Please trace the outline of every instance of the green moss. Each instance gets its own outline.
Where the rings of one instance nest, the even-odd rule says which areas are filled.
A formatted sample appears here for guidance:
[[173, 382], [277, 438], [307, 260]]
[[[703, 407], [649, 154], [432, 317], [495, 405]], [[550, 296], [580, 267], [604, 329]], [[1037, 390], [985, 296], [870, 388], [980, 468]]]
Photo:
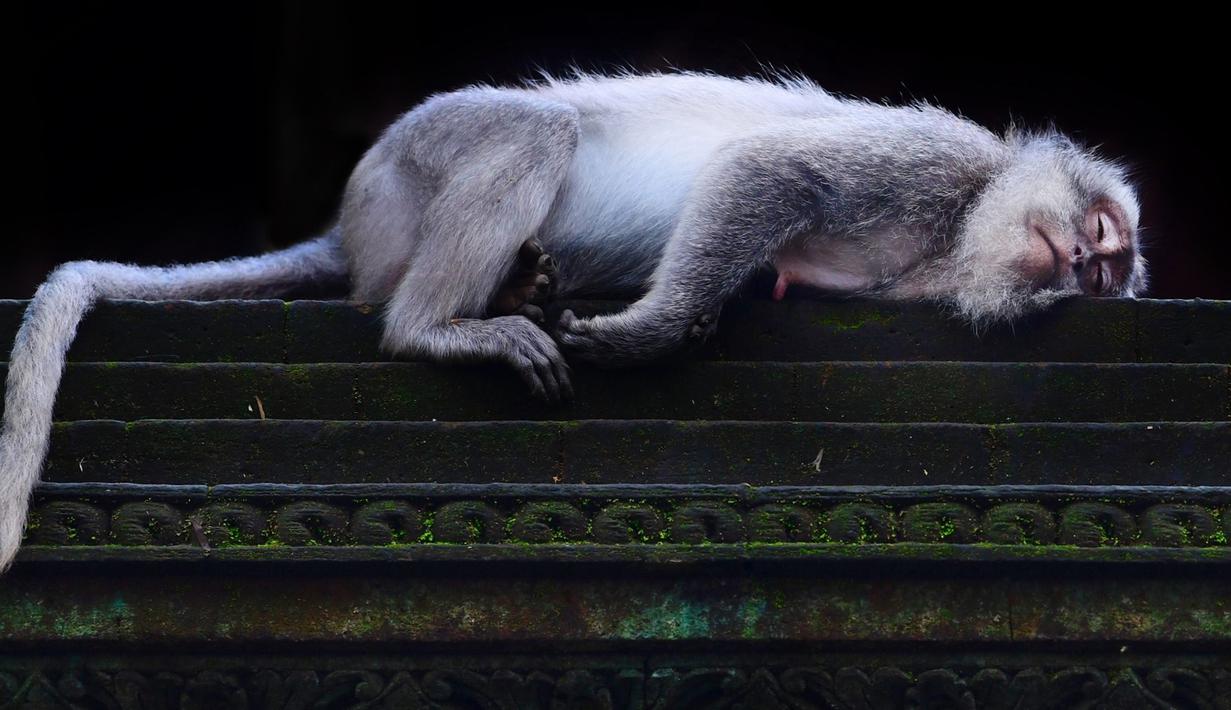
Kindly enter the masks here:
[[616, 628], [616, 635], [623, 639], [646, 639], [677, 640], [706, 638], [711, 634], [710, 609], [709, 605], [702, 602], [684, 599], [668, 594], [666, 597], [633, 612], [619, 621]]
[[849, 315], [844, 312], [838, 315], [827, 315], [818, 317], [814, 320], [817, 325], [838, 331], [847, 331], [858, 330], [871, 323], [882, 325], [889, 325], [897, 319], [897, 315], [872, 309], [859, 310], [858, 315]]
[[423, 520], [423, 530], [416, 540], [421, 544], [431, 544], [435, 542], [433, 529], [435, 521], [435, 511], [427, 513]]
[[770, 598], [770, 603], [775, 610], [780, 610], [785, 608], [787, 604], [786, 593], [780, 588], [774, 588], [771, 593]]
[[1199, 629], [1207, 635], [1224, 640], [1231, 640], [1231, 613], [1226, 612], [1219, 614], [1202, 610], [1195, 610], [1191, 612], [1191, 617]]
[[304, 386], [310, 383], [311, 375], [310, 369], [304, 365], [288, 365], [284, 370], [286, 378], [293, 384], [297, 386]]
[[224, 545], [243, 545], [245, 541], [243, 533], [239, 526], [232, 523], [224, 522], [221, 526], [224, 532], [225, 538], [223, 542]]
[[756, 639], [760, 637], [759, 629], [761, 620], [769, 606], [769, 602], [765, 597], [758, 594], [750, 596], [740, 606], [738, 613], [741, 624], [741, 635], [747, 639]]

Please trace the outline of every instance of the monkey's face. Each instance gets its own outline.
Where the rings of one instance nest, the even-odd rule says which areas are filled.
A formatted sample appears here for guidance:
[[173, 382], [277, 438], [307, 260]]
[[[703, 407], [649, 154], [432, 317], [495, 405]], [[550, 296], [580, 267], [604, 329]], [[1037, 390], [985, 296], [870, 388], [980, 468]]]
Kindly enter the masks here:
[[1033, 213], [1028, 217], [1029, 245], [1022, 262], [1024, 275], [1037, 287], [1079, 292], [1090, 296], [1133, 296], [1144, 274], [1144, 260], [1139, 257], [1136, 238], [1136, 224], [1131, 221], [1127, 212], [1119, 203], [1106, 196], [1097, 196], [1085, 207], [1060, 220], [1047, 212]]
[[1137, 233], [1138, 208], [1136, 197], [1121, 168], [1100, 159], [1058, 137], [1037, 138], [1021, 147], [1017, 163], [1004, 178], [1012, 183], [1005, 192], [1013, 195], [1021, 212], [1018, 216], [1025, 238], [1017, 243], [1022, 250], [1018, 262], [1022, 277], [1035, 289], [1096, 296], [1134, 296], [1145, 288], [1145, 261], [1140, 254]]
[[948, 256], [938, 284], [924, 288], [945, 297], [976, 326], [1010, 319], [1069, 295], [1136, 296], [1146, 287], [1145, 261], [1139, 253], [1137, 235], [1138, 203], [1122, 169], [1083, 150], [1057, 135], [1009, 137], [1009, 154], [1002, 170], [995, 176], [969, 210], [959, 228], [954, 251]]

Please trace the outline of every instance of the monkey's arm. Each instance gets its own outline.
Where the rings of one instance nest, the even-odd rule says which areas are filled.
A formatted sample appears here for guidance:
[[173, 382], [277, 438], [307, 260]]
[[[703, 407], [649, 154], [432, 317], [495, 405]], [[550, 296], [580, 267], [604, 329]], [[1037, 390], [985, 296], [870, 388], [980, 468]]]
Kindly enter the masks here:
[[595, 363], [612, 366], [632, 364], [660, 357], [691, 341], [704, 340], [715, 325], [723, 303], [736, 293], [786, 242], [814, 227], [820, 210], [824, 184], [807, 159], [776, 148], [772, 137], [742, 141], [729, 147], [702, 173], [654, 275], [651, 291], [622, 313], [581, 320], [565, 311], [555, 336], [570, 355]]

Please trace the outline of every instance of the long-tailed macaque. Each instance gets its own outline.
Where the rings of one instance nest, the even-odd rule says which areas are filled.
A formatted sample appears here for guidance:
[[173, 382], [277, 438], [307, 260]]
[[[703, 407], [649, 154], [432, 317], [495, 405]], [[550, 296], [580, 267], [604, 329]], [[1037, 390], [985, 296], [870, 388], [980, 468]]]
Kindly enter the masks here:
[[[944, 110], [926, 105], [892, 106], [835, 97], [805, 79], [739, 80], [707, 75], [671, 74], [550, 80], [515, 88], [475, 87], [432, 97], [397, 120], [358, 163], [346, 188], [336, 226], [325, 236], [274, 254], [213, 263], [156, 268], [78, 261], [58, 267], [38, 290], [20, 328], [9, 365], [0, 460], [0, 570], [10, 564], [19, 546], [30, 496], [46, 454], [56, 389], [79, 320], [99, 298], [194, 299], [279, 296], [306, 283], [349, 281], [353, 299], [384, 304], [384, 347], [395, 354], [441, 361], [495, 360], [510, 363], [537, 396], [555, 401], [572, 395], [565, 356], [612, 366], [648, 361], [708, 336], [724, 304], [761, 268], [777, 270], [776, 298], [798, 283], [840, 294], [937, 301], [977, 326], [1008, 319], [1071, 294], [1133, 296], [1144, 288], [1147, 273], [1137, 243], [1138, 203], [1123, 170], [1054, 133], [999, 135]], [[537, 302], [547, 295], [641, 294], [626, 311], [587, 319], [565, 312], [551, 333], [536, 324]]]

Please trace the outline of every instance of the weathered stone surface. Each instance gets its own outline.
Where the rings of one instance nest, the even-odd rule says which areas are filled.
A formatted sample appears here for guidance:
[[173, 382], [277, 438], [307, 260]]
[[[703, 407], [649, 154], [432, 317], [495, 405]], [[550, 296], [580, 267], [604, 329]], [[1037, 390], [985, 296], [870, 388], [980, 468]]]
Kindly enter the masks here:
[[384, 560], [473, 562], [515, 560], [546, 562], [571, 560], [681, 564], [725, 560], [809, 562], [905, 560], [1071, 562], [1231, 562], [1226, 513], [1231, 507], [1231, 487], [1178, 486], [785, 486], [633, 484], [222, 484], [218, 485], [46, 484], [40, 488], [32, 507], [23, 559], [60, 560], [312, 560], [346, 562]]
[[[139, 362], [189, 362], [198, 361], [241, 362], [285, 362], [286, 336], [286, 304], [280, 301], [226, 301], [204, 302], [176, 301], [105, 301], [96, 305], [83, 321], [69, 353], [69, 360], [88, 362], [134, 361]], [[25, 305], [24, 301], [0, 300], [0, 349], [6, 360]]]
[[392, 570], [360, 576], [323, 570], [306, 577], [221, 575], [204, 585], [201, 576], [168, 570], [155, 576], [137, 575], [126, 581], [84, 569], [70, 576], [16, 570], [0, 592], [0, 635], [14, 643], [80, 640], [159, 643], [268, 642], [502, 643], [588, 645], [636, 641], [734, 643], [755, 639], [778, 642], [1011, 642], [1076, 639], [1128, 644], [1155, 639], [1192, 643], [1224, 641], [1231, 632], [1231, 583], [1213, 584], [1191, 579], [1110, 578], [1013, 580], [913, 577], [908, 586], [893, 578], [823, 577], [763, 577], [697, 575], [594, 577], [500, 575], [415, 577]]
[[[924, 360], [1094, 362], [1228, 362], [1231, 303], [1218, 301], [1165, 301], [1106, 299], [1074, 299], [1010, 327], [1000, 327], [980, 336], [931, 305], [869, 301], [791, 300], [778, 303], [751, 298], [728, 305], [714, 341], [697, 356], [730, 360], [825, 361], [860, 360]], [[369, 305], [338, 302], [126, 302], [102, 303], [86, 319], [69, 358], [76, 361], [362, 362], [386, 359], [379, 351], [379, 309]], [[24, 301], [0, 301], [0, 351], [8, 351]], [[566, 302], [552, 307], [553, 314], [567, 306], [584, 313], [620, 308], [616, 302]]]
[[759, 485], [1088, 484], [1231, 485], [1231, 422], [1104, 424], [875, 424], [649, 421], [517, 422], [333, 422], [286, 420], [148, 420], [135, 422], [89, 421], [56, 424], [45, 479], [53, 481], [118, 481], [140, 483], [322, 482], [593, 483], [747, 483]]
[[953, 707], [986, 709], [1192, 707], [1226, 710], [1231, 692], [1231, 672], [1213, 654], [1187, 654], [1169, 666], [1154, 655], [1124, 650], [1086, 653], [1079, 664], [1068, 664], [1044, 653], [906, 654], [895, 648], [867, 652], [831, 650], [825, 652], [769, 654], [676, 653], [653, 657], [551, 651], [502, 657], [437, 654], [300, 656], [238, 652], [206, 659], [186, 653], [149, 655], [93, 654], [89, 668], [76, 667], [66, 657], [11, 656], [0, 662], [0, 701], [33, 708], [78, 706], [87, 699], [107, 707], [233, 707], [264, 708], [309, 707], [403, 708], [445, 707], [453, 699], [496, 710], [559, 710], [563, 708], [609, 708], [613, 710], [673, 710], [834, 708], [840, 710]]
[[1188, 301], [1144, 300], [1137, 303], [1138, 361], [1143, 362], [1191, 362], [1193, 357], [1212, 362], [1231, 362], [1231, 302], [1202, 300]]
[[[578, 401], [556, 409], [534, 404], [506, 369], [387, 361], [378, 351], [379, 313], [368, 306], [323, 302], [104, 304], [85, 322], [61, 391], [46, 483], [37, 490], [19, 561], [0, 581], [0, 707], [705, 708], [1231, 708], [1231, 370], [1231, 309], [1223, 302], [1079, 300], [983, 338], [925, 305], [799, 300], [776, 303], [751, 299], [727, 307], [718, 336], [703, 352], [650, 368], [615, 373], [577, 368]], [[7, 348], [23, 304], [0, 301], [0, 348]], [[567, 303], [591, 313], [620, 303]]]
[[237, 363], [99, 363], [70, 365], [61, 387], [56, 414], [57, 420], [247, 418], [353, 420], [450, 420], [669, 419], [867, 422], [953, 421], [992, 424], [1015, 422], [1215, 421], [1231, 419], [1231, 366], [1207, 364], [1163, 364], [1147, 365], [918, 362], [753, 363], [695, 361], [662, 368], [610, 371], [576, 368], [573, 375], [579, 398], [565, 406], [550, 406], [528, 398], [520, 380], [499, 367], [447, 367], [424, 363], [241, 364]]

